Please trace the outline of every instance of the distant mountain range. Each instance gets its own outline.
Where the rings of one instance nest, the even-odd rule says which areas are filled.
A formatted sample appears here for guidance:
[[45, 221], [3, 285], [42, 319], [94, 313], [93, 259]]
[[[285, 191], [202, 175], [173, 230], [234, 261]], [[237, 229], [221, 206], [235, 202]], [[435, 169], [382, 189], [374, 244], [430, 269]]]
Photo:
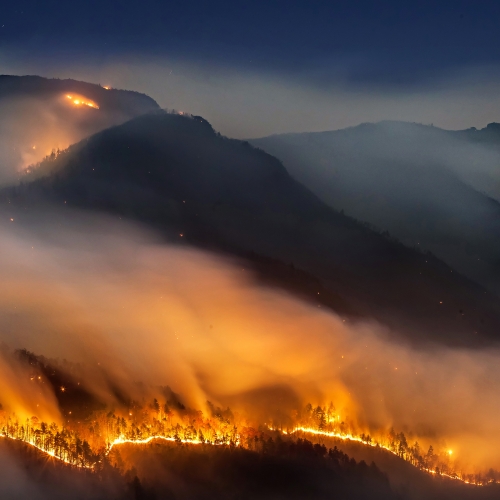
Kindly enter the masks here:
[[277, 135], [250, 141], [280, 159], [291, 175], [311, 190], [328, 205], [369, 223], [381, 231], [386, 231], [409, 246], [431, 251], [449, 265], [495, 292], [500, 293], [500, 124], [493, 123], [481, 130], [471, 129], [453, 132], [430, 126], [397, 122], [383, 122], [375, 124], [364, 124], [348, 129], [327, 132]]
[[22, 218], [34, 215], [43, 203], [63, 209], [69, 206], [110, 212], [149, 224], [163, 232], [170, 241], [190, 244], [246, 259], [266, 282], [306, 296], [318, 306], [330, 306], [346, 318], [375, 319], [412, 341], [433, 341], [456, 345], [475, 345], [500, 339], [500, 299], [431, 254], [408, 247], [329, 206], [291, 176], [279, 160], [243, 141], [228, 139], [215, 132], [207, 121], [200, 117], [181, 116], [158, 111], [105, 130], [72, 146], [57, 156], [46, 159], [21, 185], [1, 191], [2, 211]]

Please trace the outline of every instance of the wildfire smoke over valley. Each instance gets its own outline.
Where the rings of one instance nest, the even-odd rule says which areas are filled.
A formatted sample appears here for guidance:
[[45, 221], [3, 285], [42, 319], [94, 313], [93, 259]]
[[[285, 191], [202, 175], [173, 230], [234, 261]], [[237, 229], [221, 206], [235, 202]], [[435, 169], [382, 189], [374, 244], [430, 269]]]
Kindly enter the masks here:
[[302, 0], [237, 2], [94, 0], [81, 4], [29, 1], [5, 3], [0, 16], [0, 500], [496, 500], [500, 499], [500, 96], [500, 4], [493, 2], [306, 2]]
[[[113, 218], [96, 218], [70, 211], [64, 215], [47, 212], [36, 217], [6, 219], [1, 228], [1, 340], [5, 345], [0, 366], [0, 386], [3, 434], [34, 432], [42, 421], [76, 431], [90, 444], [89, 457], [120, 439], [138, 440], [157, 435], [174, 440], [248, 445], [264, 430], [272, 437], [274, 428], [289, 434], [301, 427], [311, 429], [308, 439], [331, 433], [386, 447], [414, 462], [410, 450], [418, 440], [420, 455], [425, 459], [432, 444], [435, 458], [419, 465], [459, 475], [481, 473], [500, 468], [497, 416], [500, 409], [498, 352], [429, 346], [414, 347], [388, 340], [389, 334], [378, 324], [346, 320], [314, 304], [308, 304], [273, 289], [259, 287], [251, 271], [237, 260], [223, 259], [182, 245], [165, 243], [153, 234]], [[13, 355], [11, 350], [24, 348], [45, 358], [30, 357], [29, 353]], [[84, 403], [70, 397], [85, 392]], [[407, 443], [401, 446], [401, 431]]]

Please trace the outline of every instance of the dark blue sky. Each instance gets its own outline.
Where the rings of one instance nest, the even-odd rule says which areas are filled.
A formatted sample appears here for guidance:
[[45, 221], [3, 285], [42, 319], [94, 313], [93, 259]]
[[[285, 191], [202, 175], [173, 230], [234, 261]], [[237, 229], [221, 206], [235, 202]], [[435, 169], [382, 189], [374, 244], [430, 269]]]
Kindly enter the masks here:
[[2, 5], [0, 12], [0, 48], [4, 49], [19, 46], [33, 46], [47, 51], [63, 49], [100, 57], [132, 52], [242, 67], [308, 76], [324, 85], [341, 70], [343, 78], [353, 82], [410, 85], [445, 71], [466, 66], [495, 64], [500, 62], [500, 2], [462, 1], [328, 1], [258, 0], [250, 2], [216, 0], [208, 1], [160, 1], [156, 0], [128, 1], [93, 0], [82, 2], [51, 0], [22, 0]]
[[130, 1], [92, 0], [78, 2], [70, 0], [4, 0], [0, 5], [0, 73], [37, 74], [48, 77], [71, 78], [143, 92], [155, 98], [162, 107], [178, 109], [205, 116], [220, 132], [233, 137], [255, 137], [282, 132], [328, 130], [387, 119], [419, 122], [454, 129], [481, 127], [500, 118], [500, 1], [424, 0], [336, 1], [256, 0], [247, 2], [219, 0], [152, 0]]

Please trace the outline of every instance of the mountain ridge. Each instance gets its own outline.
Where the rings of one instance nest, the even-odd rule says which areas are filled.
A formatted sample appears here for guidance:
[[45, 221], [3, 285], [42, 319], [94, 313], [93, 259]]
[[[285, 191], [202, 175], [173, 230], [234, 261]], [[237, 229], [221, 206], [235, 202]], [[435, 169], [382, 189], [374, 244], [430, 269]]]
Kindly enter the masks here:
[[24, 76], [0, 75], [0, 165], [0, 185], [6, 185], [18, 182], [20, 173], [45, 157], [99, 131], [124, 122], [139, 115], [159, 109], [158, 104], [150, 97], [137, 92], [113, 89], [95, 84], [67, 79], [49, 79], [36, 76]]
[[[403, 332], [406, 339], [442, 342], [447, 344], [476, 345], [497, 339], [500, 311], [499, 299], [464, 277], [431, 255], [407, 248], [326, 205], [310, 191], [292, 178], [279, 160], [245, 142], [226, 138], [217, 133], [201, 118], [159, 112], [136, 118], [124, 124], [105, 130], [74, 146], [52, 162], [61, 162], [58, 172], [1, 192], [5, 210], [11, 211], [22, 206], [33, 211], [42, 200], [60, 207], [67, 206], [106, 211], [150, 224], [175, 241], [246, 258], [252, 253], [293, 265], [318, 278], [329, 291], [339, 296], [364, 317], [377, 320], [393, 329]], [[50, 169], [51, 160], [46, 160], [41, 167]]]
[[[434, 253], [454, 268], [498, 293], [500, 289], [500, 190], [500, 150], [467, 137], [483, 133], [492, 136], [492, 124], [480, 131], [448, 131], [420, 124], [387, 121], [374, 124], [362, 124], [356, 127], [336, 131], [298, 134], [286, 134], [250, 141], [254, 145], [280, 158], [293, 176], [303, 183], [329, 205], [338, 210], [343, 209], [358, 219], [366, 221], [383, 231], [387, 231], [407, 245], [418, 246]], [[500, 147], [500, 134], [494, 132], [497, 142]]]
[[76, 92], [83, 93], [88, 97], [94, 100], [99, 101], [109, 108], [117, 108], [121, 106], [125, 103], [129, 106], [134, 106], [128, 111], [132, 114], [140, 114], [160, 108], [154, 99], [147, 95], [136, 91], [111, 88], [88, 82], [79, 81], [72, 79], [46, 78], [35, 75], [10, 75], [2, 74], [0, 77], [0, 100], [10, 97], [30, 97], [38, 95], [44, 98], [53, 94], [63, 94], [69, 92]]

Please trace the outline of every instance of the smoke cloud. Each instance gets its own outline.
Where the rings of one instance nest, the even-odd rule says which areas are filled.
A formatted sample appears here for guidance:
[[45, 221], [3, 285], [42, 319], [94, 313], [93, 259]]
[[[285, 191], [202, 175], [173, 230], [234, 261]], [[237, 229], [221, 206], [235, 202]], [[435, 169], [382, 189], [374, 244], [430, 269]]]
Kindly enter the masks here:
[[[0, 340], [15, 348], [26, 348], [39, 354], [102, 367], [82, 383], [101, 399], [113, 403], [112, 385], [134, 396], [140, 390], [155, 394], [156, 387], [169, 384], [191, 407], [204, 408], [207, 400], [263, 419], [281, 405], [286, 410], [298, 404], [327, 404], [332, 400], [344, 418], [371, 432], [384, 431], [393, 426], [422, 441], [452, 448], [460, 462], [471, 467], [500, 467], [497, 427], [500, 398], [497, 388], [500, 381], [499, 352], [450, 349], [416, 350], [401, 344], [390, 343], [386, 331], [372, 323], [349, 324], [335, 314], [278, 292], [257, 286], [244, 264], [159, 240], [155, 235], [115, 219], [88, 217], [71, 211], [64, 215], [49, 212], [35, 218], [21, 215], [0, 224], [0, 271], [3, 277], [0, 287]], [[8, 365], [0, 363], [2, 406], [26, 414], [34, 411], [25, 379], [8, 374]], [[39, 395], [48, 411], [56, 412], [51, 395]]]

